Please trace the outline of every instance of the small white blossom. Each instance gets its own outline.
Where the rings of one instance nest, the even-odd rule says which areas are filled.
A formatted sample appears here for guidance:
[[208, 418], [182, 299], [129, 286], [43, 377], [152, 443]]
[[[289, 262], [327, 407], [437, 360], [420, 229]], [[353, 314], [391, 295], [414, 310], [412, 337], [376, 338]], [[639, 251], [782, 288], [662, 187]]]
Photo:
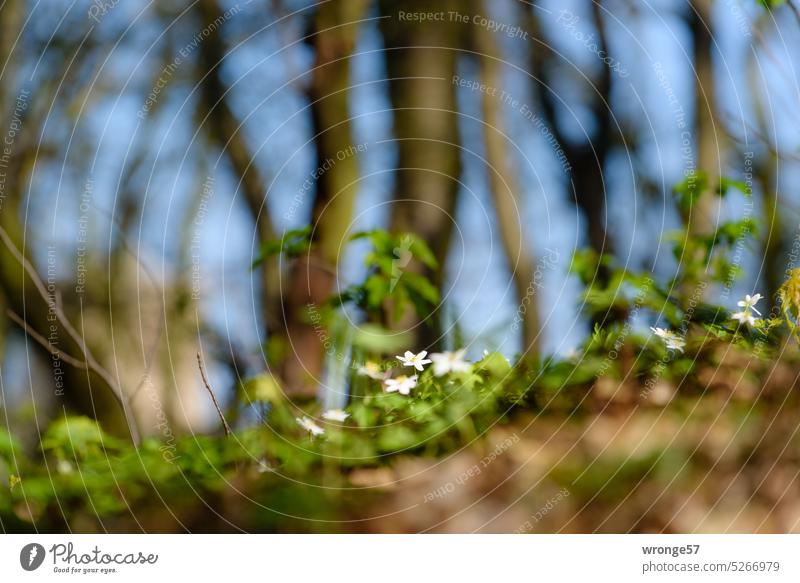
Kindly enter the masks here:
[[650, 327], [651, 331], [664, 340], [667, 348], [683, 352], [685, 345], [685, 340], [678, 334], [672, 331], [658, 327]]
[[428, 352], [424, 350], [417, 354], [410, 351], [406, 351], [403, 356], [397, 356], [397, 359], [405, 366], [410, 366], [419, 371], [424, 371], [424, 365], [433, 362], [430, 360], [425, 358]]
[[388, 373], [381, 370], [380, 366], [376, 363], [371, 361], [367, 361], [364, 365], [360, 366], [357, 370], [357, 374], [361, 376], [366, 376], [373, 379], [378, 380], [384, 380]]
[[675, 334], [670, 331], [659, 327], [653, 327], [651, 326], [650, 328], [652, 332], [656, 334], [658, 336], [665, 339], [669, 336], [673, 334]]
[[313, 436], [319, 436], [325, 433], [324, 429], [318, 426], [314, 421], [309, 418], [304, 416], [303, 418], [296, 418], [297, 423], [307, 431]]
[[758, 319], [753, 316], [748, 310], [733, 313], [731, 318], [738, 321], [742, 324], [748, 324], [753, 327]]
[[464, 360], [464, 355], [467, 349], [463, 349], [453, 352], [434, 353], [430, 355], [433, 362], [434, 375], [440, 377], [450, 372], [469, 372], [472, 365]]
[[273, 467], [265, 460], [257, 460], [257, 469], [258, 473], [266, 473], [275, 471]]
[[416, 387], [418, 377], [414, 375], [410, 377], [404, 376], [399, 376], [394, 379], [388, 379], [385, 381], [385, 388], [386, 392], [398, 392], [403, 395], [409, 395], [411, 390]]
[[327, 420], [332, 421], [343, 422], [349, 417], [349, 413], [345, 412], [344, 410], [338, 409], [331, 409], [323, 412], [322, 417]]
[[744, 300], [740, 300], [737, 304], [737, 306], [744, 308], [743, 312], [747, 312], [751, 309], [759, 315], [761, 315], [760, 311], [754, 307], [761, 300], [763, 296], [757, 292], [754, 296], [746, 295], [745, 296]]
[[675, 337], [677, 338], [672, 338], [666, 341], [666, 347], [672, 350], [676, 350], [683, 353], [685, 346], [685, 340], [679, 337]]
[[74, 470], [72, 463], [67, 460], [60, 459], [57, 464], [57, 469], [58, 473], [66, 475], [72, 473]]
[[743, 310], [732, 314], [731, 318], [740, 322], [740, 324], [747, 324], [750, 326], [754, 326], [758, 319], [752, 315], [751, 311], [759, 315], [762, 315], [755, 306], [762, 298], [761, 294], [758, 293], [752, 296], [748, 294], [744, 299], [737, 302], [737, 306], [743, 308]]

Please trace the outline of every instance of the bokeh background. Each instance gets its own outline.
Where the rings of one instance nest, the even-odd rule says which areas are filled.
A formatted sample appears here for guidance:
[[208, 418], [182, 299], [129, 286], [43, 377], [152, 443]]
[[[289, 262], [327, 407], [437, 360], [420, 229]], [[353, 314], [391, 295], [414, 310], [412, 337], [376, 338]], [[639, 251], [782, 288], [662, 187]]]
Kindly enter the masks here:
[[[688, 221], [699, 232], [744, 214], [758, 220], [761, 227], [740, 251], [741, 274], [729, 297], [760, 291], [771, 302], [794, 255], [798, 228], [800, 15], [793, 0], [768, 5], [754, 0], [553, 1], [493, 0], [330, 0], [318, 3], [287, 0], [156, 2], [5, 0], [0, 6], [0, 222], [5, 236], [0, 251], [0, 370], [2, 425], [25, 443], [35, 443], [48, 423], [69, 410], [99, 420], [110, 434], [128, 437], [128, 424], [102, 373], [59, 363], [35, 336], [50, 340], [67, 354], [83, 353], [83, 342], [126, 397], [144, 435], [170, 438], [216, 431], [220, 421], [196, 366], [199, 350], [223, 412], [235, 408], [243, 380], [268, 372], [289, 397], [344, 405], [347, 391], [306, 310], [364, 277], [368, 243], [348, 237], [372, 229], [414, 233], [429, 245], [441, 268], [408, 264], [435, 284], [442, 301], [426, 319], [410, 315], [393, 327], [409, 333], [410, 350], [466, 348], [474, 360], [487, 350], [518, 358], [568, 357], [585, 341], [597, 319], [584, 312], [581, 282], [570, 272], [571, 258], [581, 248], [612, 255], [620, 266], [667, 279], [679, 268], [664, 236], [683, 221], [671, 189], [698, 171], [740, 180], [753, 192], [698, 206]], [[531, 448], [545, 442], [550, 460], [569, 454], [568, 443], [589, 443], [574, 467], [581, 476], [604, 443], [639, 444], [679, 432], [688, 445], [696, 438], [679, 413], [621, 427], [609, 420], [562, 441], [560, 422], [537, 423]], [[673, 528], [757, 528], [766, 510], [748, 523], [734, 511], [722, 518], [688, 496], [683, 521]], [[311, 224], [313, 249], [295, 258], [263, 257], [264, 245]], [[633, 509], [608, 528], [668, 529], [620, 494], [609, 506]], [[466, 512], [450, 529], [520, 529], [530, 511], [494, 526], [484, 515]], [[577, 509], [564, 503], [552, 529], [603, 529], [603, 521], [573, 522]], [[430, 526], [427, 514], [377, 526], [375, 530], [419, 530]], [[444, 517], [461, 511], [480, 495], [464, 488]], [[617, 462], [608, 462], [593, 479], [602, 485], [616, 476]], [[640, 475], [634, 468], [616, 491], [633, 493]], [[366, 486], [396, 478], [366, 473], [355, 478]], [[656, 322], [642, 312], [630, 324], [640, 332]], [[416, 475], [418, 461], [408, 460], [392, 471]], [[61, 310], [74, 322], [73, 335], [55, 315]], [[365, 317], [354, 310], [345, 314], [355, 328]], [[515, 471], [496, 463], [498, 477]], [[795, 474], [793, 464], [774, 491]], [[791, 529], [793, 524], [768, 524], [768, 529]], [[521, 301], [533, 299], [519, 320]]]

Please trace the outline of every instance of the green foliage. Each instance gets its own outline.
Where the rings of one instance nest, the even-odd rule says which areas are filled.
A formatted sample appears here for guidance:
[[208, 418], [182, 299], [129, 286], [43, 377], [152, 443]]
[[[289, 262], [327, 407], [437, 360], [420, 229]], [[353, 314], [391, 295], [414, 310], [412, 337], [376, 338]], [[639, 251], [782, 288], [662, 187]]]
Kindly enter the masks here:
[[[693, 285], [701, 281], [707, 281], [721, 283], [729, 287], [742, 273], [741, 267], [731, 259], [731, 254], [738, 243], [756, 235], [757, 223], [748, 216], [735, 220], [722, 223], [711, 233], [694, 232], [686, 220], [692, 212], [697, 213], [699, 209], [694, 208], [702, 195], [710, 190], [710, 181], [705, 173], [697, 172], [674, 187], [677, 205], [685, 222], [682, 228], [665, 234], [665, 239], [672, 244], [672, 253], [678, 263], [676, 275], [670, 283], [670, 287]], [[719, 198], [727, 197], [733, 190], [748, 198], [752, 196], [751, 188], [744, 182], [727, 177], [721, 177], [712, 192]]]
[[42, 440], [42, 450], [53, 453], [60, 459], [85, 459], [108, 452], [118, 450], [121, 444], [119, 440], [106, 434], [101, 428], [97, 422], [86, 417], [69, 417], [53, 422], [49, 427]]
[[278, 380], [274, 375], [268, 373], [264, 373], [244, 381], [241, 388], [243, 397], [249, 403], [263, 403], [276, 404], [283, 400], [283, 391]]
[[699, 171], [689, 176], [679, 183], [673, 188], [679, 208], [684, 215], [688, 215], [699, 200], [702, 195], [708, 188], [709, 183], [708, 178], [705, 172]]
[[[366, 277], [320, 307], [309, 308], [307, 319], [325, 341], [329, 371], [335, 369], [343, 386], [350, 383], [346, 421], [327, 420], [319, 403], [290, 403], [278, 379], [266, 372], [248, 379], [239, 385], [235, 434], [230, 439], [219, 436], [190, 436], [170, 441], [147, 439], [138, 449], [107, 433], [91, 418], [68, 416], [51, 422], [37, 450], [23, 448], [10, 434], [0, 431], [0, 476], [7, 485], [7, 496], [0, 496], [0, 518], [34, 523], [58, 506], [69, 508], [71, 515], [121, 516], [138, 503], [161, 498], [180, 508], [188, 488], [203, 498], [220, 499], [237, 480], [254, 485], [248, 495], [261, 504], [280, 509], [313, 508], [316, 516], [336, 520], [336, 504], [329, 504], [332, 491], [348, 492], [353, 471], [392, 466], [405, 456], [442, 457], [472, 443], [494, 427], [514, 422], [515, 415], [562, 413], [578, 417], [617, 394], [625, 382], [639, 387], [628, 402], [646, 404], [647, 382], [654, 378], [680, 387], [699, 374], [705, 362], [717, 367], [716, 352], [739, 351], [750, 359], [776, 358], [786, 325], [795, 334], [800, 313], [800, 269], [794, 271], [779, 293], [785, 318], [752, 317], [751, 308], [728, 300], [722, 306], [710, 302], [712, 285], [729, 285], [738, 274], [731, 250], [755, 231], [755, 224], [747, 217], [725, 223], [709, 235], [690, 234], [687, 226], [671, 235], [674, 255], [681, 260], [679, 273], [668, 282], [657, 282], [652, 273], [637, 273], [620, 266], [613, 256], [577, 251], [569, 268], [585, 286], [581, 304], [597, 323], [586, 341], [568, 358], [548, 356], [512, 363], [500, 352], [489, 352], [468, 367], [436, 375], [431, 365], [420, 373], [392, 359], [409, 347], [411, 337], [386, 329], [385, 322], [412, 309], [424, 317], [440, 302], [438, 291], [422, 272], [437, 268], [435, 257], [419, 237], [376, 230], [357, 234], [352, 238], [369, 242]], [[310, 249], [310, 229], [298, 229], [262, 249], [261, 259], [278, 254], [293, 257]], [[688, 211], [710, 186], [705, 174], [675, 187], [679, 210]], [[604, 465], [595, 471], [582, 473], [573, 490], [590, 492], [605, 484], [615, 487]], [[641, 478], [653, 465], [653, 457], [627, 461], [618, 476], [624, 483]], [[417, 374], [416, 384], [407, 395], [387, 391], [386, 379]], [[747, 184], [723, 178], [713, 191], [721, 197], [736, 191], [749, 197]], [[367, 321], [355, 327], [341, 309], [344, 304], [362, 310]], [[285, 355], [285, 346], [268, 346], [270, 362], [279, 362]], [[568, 462], [553, 472], [556, 481], [572, 479]], [[272, 518], [260, 518], [273, 529], [282, 520], [280, 511]], [[357, 364], [370, 358], [379, 361], [356, 373]], [[649, 333], [640, 321], [668, 327]], [[604, 394], [597, 389], [602, 380], [610, 382], [613, 390]], [[255, 404], [258, 416], [237, 414]], [[616, 318], [599, 318], [612, 312]]]
[[732, 189], [738, 191], [747, 197], [752, 197], [752, 189], [746, 182], [722, 176], [716, 189], [716, 194], [721, 197], [725, 197]]
[[592, 248], [575, 250], [569, 269], [572, 274], [576, 275], [583, 284], [587, 285], [596, 280], [601, 270], [607, 268], [613, 262], [613, 258], [609, 255], [600, 255]]
[[1, 428], [0, 429], [0, 459], [9, 462], [13, 459], [16, 454], [21, 451], [20, 443], [9, 433]]
[[423, 240], [415, 235], [408, 233], [393, 235], [383, 230], [374, 230], [355, 234], [351, 240], [368, 240], [372, 247], [365, 257], [365, 263], [369, 270], [369, 274], [364, 282], [346, 289], [336, 300], [340, 303], [352, 302], [371, 314], [379, 314], [386, 310], [390, 312], [395, 320], [399, 319], [408, 308], [412, 308], [421, 316], [426, 316], [439, 301], [439, 291], [427, 277], [414, 271], [413, 261], [431, 269], [438, 267], [434, 254]]
[[263, 243], [258, 254], [254, 260], [252, 265], [254, 268], [260, 265], [268, 258], [279, 255], [283, 255], [289, 258], [299, 256], [308, 251], [311, 245], [312, 226], [307, 226], [302, 228], [287, 230], [281, 238]]
[[800, 341], [800, 335], [798, 335], [798, 322], [800, 319], [800, 268], [795, 268], [790, 271], [789, 276], [779, 290], [779, 296], [781, 304], [781, 308], [786, 322], [792, 334]]
[[333, 463], [339, 472], [391, 463], [395, 456], [411, 453], [436, 456], [452, 451], [488, 430], [509, 405], [501, 386], [512, 370], [505, 358], [495, 352], [475, 365], [473, 371], [436, 377], [430, 369], [421, 374], [417, 387], [408, 396], [385, 392], [380, 381], [370, 379], [367, 393], [347, 407], [350, 416], [344, 423], [324, 421], [316, 404], [304, 411], [325, 429], [324, 435], [313, 437], [294, 419], [300, 414], [294, 405], [276, 395], [277, 382], [265, 374], [243, 383], [242, 406], [254, 401], [269, 401], [270, 407], [265, 419], [238, 429], [233, 439], [216, 436], [190, 436], [168, 445], [148, 438], [137, 451], [132, 445], [107, 435], [94, 421], [84, 417], [67, 417], [54, 422], [42, 439], [41, 450], [54, 463], [43, 466], [21, 456], [21, 449], [9, 436], [0, 434], [0, 454], [3, 460], [16, 450], [15, 468], [22, 480], [0, 500], [0, 513], [9, 513], [16, 503], [26, 502], [34, 510], [30, 519], [41, 519], [45, 509], [60, 504], [104, 518], [124, 514], [129, 507], [160, 495], [179, 507], [181, 496], [192, 490], [207, 497], [224, 492], [229, 482], [246, 471], [272, 484], [284, 483], [285, 478], [305, 483], [310, 476], [323, 475]]
[[[599, 257], [593, 251], [578, 251], [573, 259], [571, 270], [584, 283], [583, 308], [591, 316], [615, 314], [602, 328], [598, 327], [583, 349], [586, 359], [595, 351], [618, 351], [622, 344], [635, 344], [639, 341], [631, 331], [630, 322], [621, 323], [635, 314], [650, 314], [675, 329], [668, 334], [674, 334], [691, 349], [715, 341], [733, 344], [762, 358], [773, 357], [780, 342], [782, 320], [775, 318], [755, 318], [752, 323], [737, 319], [744, 313], [752, 316], [752, 309], [717, 305], [707, 302], [714, 285], [721, 285], [729, 289], [742, 272], [738, 257], [733, 256], [734, 251], [756, 233], [757, 223], [748, 216], [722, 223], [710, 234], [692, 232], [688, 224], [666, 235], [678, 264], [676, 275], [664, 286], [653, 281], [651, 273], [633, 273], [618, 266], [612, 256]], [[698, 173], [675, 186], [676, 203], [685, 217], [711, 185], [706, 174]], [[783, 287], [780, 294], [785, 320], [793, 332], [800, 315], [800, 270], [796, 270]], [[713, 192], [721, 198], [735, 191], [746, 197], [752, 196], [749, 186], [742, 181], [721, 177]], [[671, 359], [669, 370], [677, 371], [681, 369], [680, 359]], [[616, 366], [616, 361], [604, 367], [601, 374], [605, 374]], [[602, 269], [605, 277], [597, 277]], [[670, 349], [662, 349], [666, 355]]]
[[410, 333], [406, 331], [400, 332], [392, 332], [376, 324], [366, 323], [358, 326], [353, 333], [352, 340], [352, 346], [366, 352], [382, 354], [386, 354], [394, 352], [398, 352], [409, 345], [411, 338]]

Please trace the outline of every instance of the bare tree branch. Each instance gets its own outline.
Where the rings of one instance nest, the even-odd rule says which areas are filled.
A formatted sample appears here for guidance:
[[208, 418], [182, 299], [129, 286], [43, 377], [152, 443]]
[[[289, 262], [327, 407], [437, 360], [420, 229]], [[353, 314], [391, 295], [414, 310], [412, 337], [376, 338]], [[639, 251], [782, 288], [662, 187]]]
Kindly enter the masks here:
[[213, 390], [207, 378], [201, 354], [199, 351], [197, 357], [198, 365], [204, 385], [211, 397], [213, 403], [222, 422], [224, 430], [226, 436], [230, 436], [232, 432], [230, 427], [227, 422], [216, 398]]
[[138, 448], [140, 441], [140, 435], [137, 422], [131, 409], [130, 401], [114, 378], [95, 358], [84, 339], [72, 325], [63, 310], [60, 294], [49, 294], [45, 285], [33, 266], [16, 246], [4, 227], [0, 226], [0, 238], [5, 246], [21, 265], [46, 304], [50, 306], [56, 319], [63, 327], [80, 348], [84, 356], [86, 368], [99, 376], [107, 385], [123, 410], [132, 440]]
[[72, 366], [83, 369], [89, 368], [86, 362], [71, 356], [60, 350], [51, 342], [38, 333], [21, 317], [12, 310], [8, 308], [7, 313], [8, 317], [19, 325], [27, 335], [31, 336], [36, 341], [50, 352], [54, 356]]

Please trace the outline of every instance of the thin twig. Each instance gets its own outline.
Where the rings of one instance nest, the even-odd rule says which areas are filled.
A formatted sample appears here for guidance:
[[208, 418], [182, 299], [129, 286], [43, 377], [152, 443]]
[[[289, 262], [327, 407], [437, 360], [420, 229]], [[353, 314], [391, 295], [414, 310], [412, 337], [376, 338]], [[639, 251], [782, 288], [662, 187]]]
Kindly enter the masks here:
[[223, 424], [225, 435], [230, 436], [232, 432], [230, 427], [227, 422], [221, 409], [210, 384], [207, 378], [200, 351], [197, 354], [197, 359], [199, 368], [203, 382], [211, 397], [213, 403]]
[[84, 369], [89, 368], [86, 362], [71, 356], [60, 350], [51, 342], [39, 334], [22, 318], [12, 310], [8, 308], [7, 313], [8, 317], [19, 325], [25, 333], [46, 349], [54, 356], [66, 363], [77, 368]]
[[59, 293], [50, 294], [41, 278], [31, 263], [16, 246], [4, 227], [0, 226], [0, 238], [2, 242], [24, 269], [25, 273], [29, 276], [44, 302], [51, 307], [56, 319], [82, 351], [88, 369], [98, 375], [107, 385], [123, 411], [133, 443], [137, 448], [141, 440], [137, 422], [130, 406], [130, 401], [114, 378], [95, 358], [89, 348], [83, 336], [78, 333], [65, 314]]

